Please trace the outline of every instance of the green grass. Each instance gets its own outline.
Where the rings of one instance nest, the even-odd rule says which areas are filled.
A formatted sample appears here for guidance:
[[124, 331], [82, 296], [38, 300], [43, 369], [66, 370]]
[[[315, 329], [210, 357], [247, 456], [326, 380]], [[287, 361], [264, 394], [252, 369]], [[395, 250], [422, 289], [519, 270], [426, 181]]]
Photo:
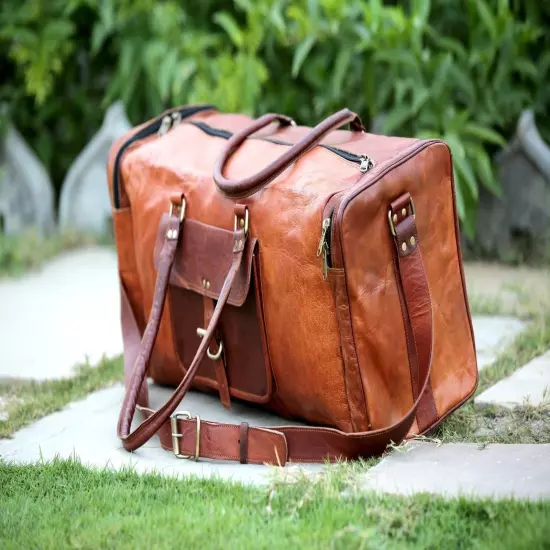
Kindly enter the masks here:
[[41, 238], [33, 229], [16, 236], [6, 235], [0, 231], [0, 277], [20, 275], [26, 271], [38, 268], [47, 260], [55, 256], [61, 252], [83, 246], [101, 244], [109, 244], [113, 243], [113, 237], [108, 235], [98, 236], [75, 231], [58, 233]]
[[122, 358], [104, 359], [95, 367], [85, 364], [75, 368], [76, 375], [71, 378], [43, 381], [42, 382], [10, 379], [0, 381], [0, 396], [6, 402], [2, 408], [9, 417], [5, 420], [0, 420], [0, 438], [7, 437], [18, 429], [46, 415], [61, 409], [70, 402], [84, 397], [91, 392], [121, 380], [123, 371]]
[[181, 481], [154, 475], [141, 475], [128, 471], [118, 473], [86, 469], [77, 462], [58, 460], [48, 464], [25, 466], [0, 464], [0, 546], [7, 549], [34, 548], [107, 548], [266, 549], [318, 548], [323, 549], [371, 549], [388, 548], [443, 549], [450, 548], [539, 549], [550, 548], [550, 502], [532, 502], [453, 499], [449, 500], [427, 495], [410, 497], [384, 496], [360, 492], [347, 475], [333, 474], [289, 484], [275, 482], [264, 490], [215, 480], [186, 479]]

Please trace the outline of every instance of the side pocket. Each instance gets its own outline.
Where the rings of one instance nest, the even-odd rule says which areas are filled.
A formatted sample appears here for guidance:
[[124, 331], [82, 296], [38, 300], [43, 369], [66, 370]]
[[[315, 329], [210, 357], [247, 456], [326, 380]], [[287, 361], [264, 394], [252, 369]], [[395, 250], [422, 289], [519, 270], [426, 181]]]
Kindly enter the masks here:
[[328, 276], [333, 292], [336, 313], [341, 339], [341, 350], [344, 367], [345, 380], [351, 420], [354, 431], [359, 432], [371, 430], [366, 397], [361, 378], [353, 334], [349, 304], [346, 286], [344, 268], [328, 268]]

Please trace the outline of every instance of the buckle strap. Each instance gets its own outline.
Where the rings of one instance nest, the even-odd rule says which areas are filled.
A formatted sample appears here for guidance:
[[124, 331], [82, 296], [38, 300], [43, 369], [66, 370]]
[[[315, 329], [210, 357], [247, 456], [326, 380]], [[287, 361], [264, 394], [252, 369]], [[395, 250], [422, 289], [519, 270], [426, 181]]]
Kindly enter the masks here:
[[[289, 448], [286, 435], [278, 428], [259, 427], [249, 426], [246, 432], [246, 444], [242, 443], [243, 430], [241, 424], [229, 424], [212, 422], [202, 419], [198, 420], [189, 413], [183, 412], [177, 415], [173, 414], [171, 418], [163, 424], [158, 432], [161, 444], [164, 449], [174, 453], [179, 458], [197, 459], [197, 456], [204, 459], [230, 460], [240, 462], [243, 457], [243, 451], [246, 447], [246, 458], [248, 463], [263, 464], [286, 465], [289, 459]], [[146, 419], [155, 414], [153, 410], [146, 408], [140, 408]], [[173, 437], [174, 432], [178, 437]]]
[[195, 446], [195, 450], [194, 455], [188, 455], [180, 453], [180, 438], [183, 438], [183, 434], [178, 431], [178, 419], [193, 419], [191, 413], [184, 411], [177, 411], [171, 415], [170, 422], [171, 422], [172, 448], [174, 455], [178, 458], [188, 459], [192, 458], [196, 461], [198, 461], [200, 454], [200, 440], [201, 420], [199, 415], [195, 416], [196, 423]]

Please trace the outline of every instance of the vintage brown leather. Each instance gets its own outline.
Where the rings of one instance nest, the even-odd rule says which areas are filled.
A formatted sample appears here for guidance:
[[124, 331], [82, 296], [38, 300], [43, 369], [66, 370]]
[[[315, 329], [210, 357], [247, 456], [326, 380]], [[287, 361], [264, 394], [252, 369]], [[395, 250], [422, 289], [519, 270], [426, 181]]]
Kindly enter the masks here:
[[[251, 463], [313, 462], [364, 457], [383, 452], [387, 445], [432, 429], [470, 397], [477, 386], [476, 354], [462, 266], [450, 150], [442, 141], [379, 136], [366, 133], [358, 116], [345, 108], [312, 129], [296, 126], [289, 116], [270, 114], [254, 120], [244, 115], [219, 113], [214, 107], [198, 105], [175, 108], [131, 131], [117, 141], [110, 152], [108, 171], [119, 265], [126, 392], [117, 428], [125, 450], [134, 451], [157, 433], [163, 447], [180, 457], [215, 458]], [[309, 426], [254, 427], [247, 424], [221, 424], [177, 412], [187, 391], [191, 388], [217, 393], [226, 408], [234, 398], [263, 405], [283, 417], [305, 421]], [[177, 387], [172, 396], [157, 412], [148, 407], [146, 378]], [[131, 426], [137, 408], [145, 418], [133, 432]], [[337, 129], [349, 123], [351, 132]]]

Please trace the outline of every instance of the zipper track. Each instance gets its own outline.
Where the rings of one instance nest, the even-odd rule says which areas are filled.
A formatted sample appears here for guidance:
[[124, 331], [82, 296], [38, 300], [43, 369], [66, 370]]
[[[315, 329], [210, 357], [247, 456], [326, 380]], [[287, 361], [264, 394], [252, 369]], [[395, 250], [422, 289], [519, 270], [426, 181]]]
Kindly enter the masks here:
[[[324, 144], [317, 145], [343, 158], [348, 161], [360, 164], [365, 160], [370, 160], [369, 169], [374, 166], [374, 161], [363, 155], [359, 155], [345, 151], [336, 147]], [[200, 129], [209, 135], [226, 139], [230, 139], [234, 134], [225, 130], [214, 128], [203, 122], [197, 121], [189, 121], [188, 123]], [[256, 138], [249, 138], [270, 142], [277, 145], [290, 146], [294, 145], [294, 143], [284, 141], [273, 138], [265, 137], [260, 137]]]
[[182, 119], [206, 110], [215, 110], [216, 107], [209, 105], [201, 105], [199, 106], [187, 107], [179, 109], [172, 109], [166, 111], [154, 119], [146, 126], [137, 132], [131, 137], [121, 146], [116, 155], [113, 170], [113, 203], [115, 208], [120, 208], [120, 186], [119, 169], [122, 156], [128, 147], [134, 143], [150, 136], [158, 131], [162, 123], [162, 119], [167, 115], [178, 112]]

